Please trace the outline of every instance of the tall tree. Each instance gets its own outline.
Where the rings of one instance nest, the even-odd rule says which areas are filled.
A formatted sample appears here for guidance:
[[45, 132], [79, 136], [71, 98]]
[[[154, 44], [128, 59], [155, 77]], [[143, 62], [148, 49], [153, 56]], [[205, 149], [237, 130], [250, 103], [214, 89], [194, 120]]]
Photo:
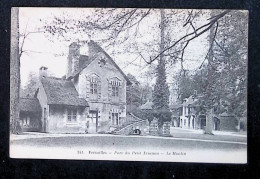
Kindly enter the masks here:
[[19, 47], [19, 8], [15, 7], [14, 6], [11, 10], [11, 46], [10, 67], [10, 116], [10, 128], [12, 133], [15, 134], [19, 134], [21, 131], [21, 129], [19, 121], [19, 101], [20, 81], [20, 68]]
[[134, 76], [129, 73], [127, 75], [128, 79], [132, 82], [132, 85], [128, 86], [127, 85], [126, 96], [126, 102], [128, 106], [128, 108], [127, 106], [128, 111], [132, 111], [133, 110], [139, 106], [140, 106], [141, 100], [141, 91], [140, 84], [135, 77], [136, 76]]
[[21, 96], [24, 97], [33, 97], [38, 87], [39, 83], [39, 77], [36, 73], [32, 72], [29, 73], [27, 84], [22, 89], [22, 91]]
[[[162, 53], [161, 52], [157, 68], [156, 79], [156, 81], [153, 92], [153, 109], [157, 109], [162, 110], [162, 109], [166, 110], [169, 109], [169, 94], [170, 96], [168, 84], [166, 82], [166, 74], [165, 65], [164, 54]], [[163, 51], [164, 49], [164, 41], [165, 23], [165, 16], [164, 11], [165, 10], [161, 9], [161, 18], [160, 29], [161, 27], [160, 36], [161, 38], [160, 51]]]
[[[211, 133], [213, 125], [212, 123], [212, 116], [217, 116], [226, 111], [226, 112], [234, 114], [238, 119], [241, 118], [246, 117], [247, 87], [246, 88], [247, 80], [247, 36], [248, 32], [247, 21], [247, 13], [240, 11], [232, 11], [221, 19], [211, 28], [209, 36], [209, 51], [203, 63], [193, 76], [186, 76], [189, 83], [186, 90], [191, 92], [196, 89], [199, 95], [200, 94], [201, 105], [207, 112], [207, 124], [209, 124], [206, 129], [206, 133]], [[190, 86], [191, 90], [187, 90]], [[213, 13], [212, 17], [216, 16]], [[179, 86], [180, 89], [183, 86]]]
[[[154, 116], [158, 118], [158, 124], [159, 128], [161, 128], [163, 124], [163, 122], [168, 121], [170, 121], [171, 114], [169, 108], [169, 100], [170, 94], [168, 85], [166, 81], [167, 77], [166, 76], [166, 72], [165, 65], [166, 61], [165, 60], [164, 53], [161, 53], [159, 60], [158, 58], [158, 63], [156, 71], [156, 81], [153, 92], [153, 104], [152, 108], [154, 109]], [[161, 17], [160, 30], [160, 38], [161, 36], [160, 45], [160, 50], [161, 52], [164, 50], [165, 46], [165, 14], [164, 9], [161, 9], [160, 12]]]

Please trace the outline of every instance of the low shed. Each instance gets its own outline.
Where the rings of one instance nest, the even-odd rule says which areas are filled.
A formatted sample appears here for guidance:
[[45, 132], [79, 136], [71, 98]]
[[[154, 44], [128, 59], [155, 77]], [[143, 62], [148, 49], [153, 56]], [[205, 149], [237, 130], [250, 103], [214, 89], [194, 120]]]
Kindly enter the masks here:
[[41, 109], [40, 104], [37, 98], [20, 98], [20, 125], [23, 131], [31, 131], [29, 132], [35, 131], [39, 131], [41, 126], [41, 121], [40, 123], [41, 115]]
[[219, 117], [219, 121], [215, 121], [215, 124], [216, 122], [218, 126], [219, 124], [219, 127], [218, 127], [220, 131], [239, 131], [240, 127], [239, 120], [233, 115], [226, 112], [222, 113]]

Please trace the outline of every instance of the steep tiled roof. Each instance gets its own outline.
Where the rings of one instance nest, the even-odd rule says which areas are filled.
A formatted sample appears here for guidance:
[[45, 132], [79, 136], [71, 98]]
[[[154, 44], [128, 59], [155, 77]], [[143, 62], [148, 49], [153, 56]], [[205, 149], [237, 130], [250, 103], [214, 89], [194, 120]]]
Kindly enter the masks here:
[[41, 107], [39, 102], [37, 98], [20, 98], [20, 111], [27, 112], [39, 112], [41, 111]]
[[75, 88], [73, 83], [70, 81], [58, 78], [48, 77], [44, 77], [40, 79], [47, 97], [47, 103], [50, 104], [73, 105], [71, 106], [82, 106], [86, 107], [89, 106], [87, 101], [85, 99], [81, 98], [78, 97], [78, 93]]
[[150, 101], [147, 102], [140, 107], [142, 110], [152, 110], [152, 108], [153, 102], [148, 102]]
[[220, 116], [227, 117], [234, 117], [234, 115], [230, 113], [226, 112], [222, 112], [224, 113], [220, 114]]
[[183, 102], [184, 107], [185, 106], [190, 106], [188, 105], [193, 106], [194, 106], [198, 103], [198, 99], [194, 98], [192, 97], [194, 96], [190, 96], [188, 99], [187, 97], [185, 102]]
[[[128, 78], [120, 68], [108, 54], [95, 42], [91, 40], [88, 44], [89, 45], [91, 45], [95, 47], [95, 49], [96, 49], [100, 52], [104, 53], [107, 57], [108, 58], [112, 61], [113, 65], [117, 68], [122, 75], [123, 75], [127, 82], [127, 85], [131, 85], [132, 84], [130, 80]], [[91, 63], [92, 60], [88, 57], [84, 55], [80, 55], [80, 61], [83, 61], [81, 62], [80, 63], [80, 67], [78, 71], [79, 72], [76, 72], [74, 76], [76, 76]], [[83, 62], [84, 61], [86, 62]]]

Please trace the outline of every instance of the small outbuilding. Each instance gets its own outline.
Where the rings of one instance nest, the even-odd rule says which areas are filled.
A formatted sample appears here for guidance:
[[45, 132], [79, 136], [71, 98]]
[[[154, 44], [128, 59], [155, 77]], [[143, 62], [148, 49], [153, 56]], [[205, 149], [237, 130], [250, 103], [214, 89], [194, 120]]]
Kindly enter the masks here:
[[147, 102], [140, 107], [141, 110], [152, 110], [153, 108], [152, 109], [153, 104], [154, 103], [149, 101]]
[[40, 123], [41, 115], [41, 107], [38, 99], [36, 98], [20, 98], [20, 125], [23, 131], [30, 132], [32, 132], [39, 131], [41, 127], [41, 121]]
[[233, 115], [229, 113], [225, 112], [221, 114], [220, 114], [219, 118], [214, 118], [214, 128], [215, 130], [226, 131], [234, 131], [236, 132], [240, 130], [240, 123], [238, 119]]

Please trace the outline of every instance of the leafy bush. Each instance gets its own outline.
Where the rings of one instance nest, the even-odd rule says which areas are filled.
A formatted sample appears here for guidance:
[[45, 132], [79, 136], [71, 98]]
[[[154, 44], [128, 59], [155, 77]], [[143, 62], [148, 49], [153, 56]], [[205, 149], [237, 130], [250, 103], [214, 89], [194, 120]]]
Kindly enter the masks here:
[[138, 117], [142, 119], [148, 119], [149, 123], [155, 118], [159, 119], [159, 127], [161, 127], [163, 123], [163, 122], [170, 121], [171, 121], [171, 117], [172, 113], [168, 110], [164, 109], [165, 110], [145, 110], [137, 109], [133, 111], [133, 114]]
[[171, 121], [171, 117], [172, 113], [168, 110], [164, 109], [165, 110], [153, 110], [153, 116], [158, 119], [159, 119], [158, 124], [160, 129], [162, 127], [163, 123], [163, 122], [170, 121]]
[[147, 110], [135, 109], [132, 113], [139, 118], [144, 120], [148, 120], [150, 122], [152, 121], [154, 117], [153, 114], [152, 110]]

